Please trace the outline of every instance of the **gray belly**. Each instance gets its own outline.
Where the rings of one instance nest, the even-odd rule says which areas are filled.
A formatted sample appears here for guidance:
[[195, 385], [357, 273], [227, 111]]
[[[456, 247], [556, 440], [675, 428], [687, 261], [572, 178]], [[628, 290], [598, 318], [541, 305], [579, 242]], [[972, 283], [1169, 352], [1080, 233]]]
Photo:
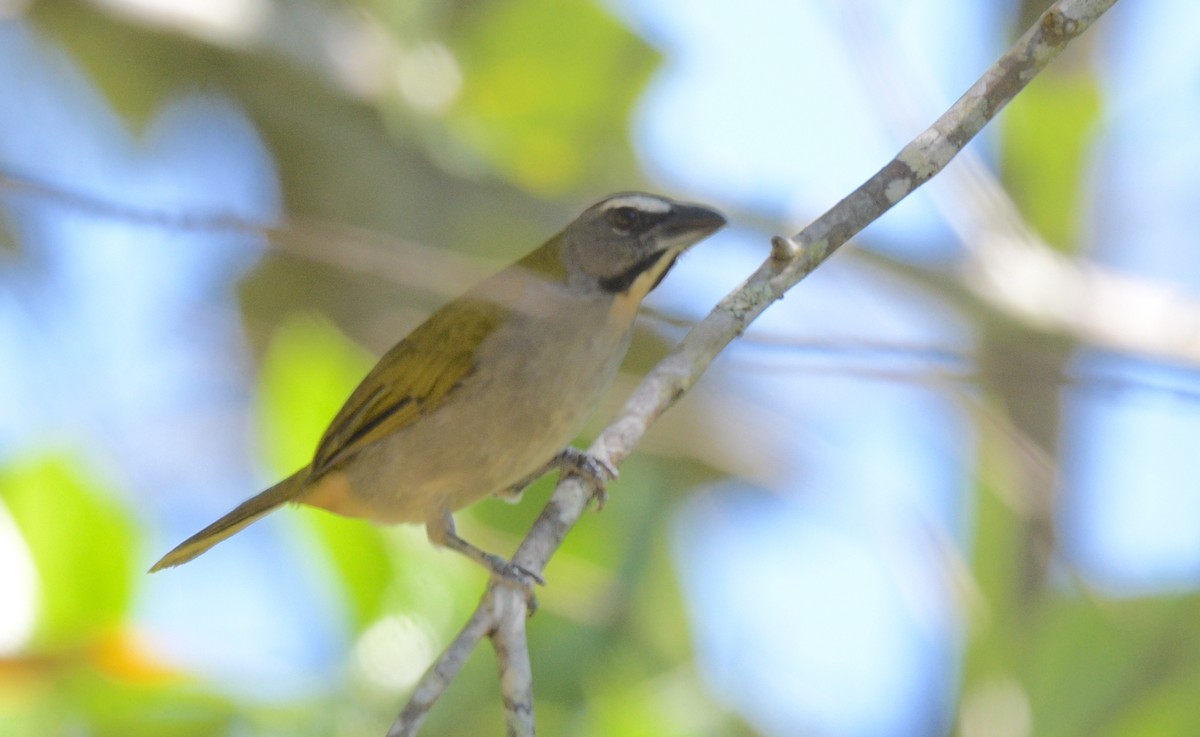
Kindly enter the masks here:
[[406, 428], [363, 449], [344, 466], [355, 499], [371, 509], [375, 518], [387, 522], [425, 522], [516, 484], [541, 467], [574, 438], [613, 379], [628, 345], [629, 332], [593, 331], [590, 339], [582, 340], [577, 328], [570, 331], [549, 323], [536, 329], [501, 329], [481, 346], [481, 368], [468, 376], [438, 408]]

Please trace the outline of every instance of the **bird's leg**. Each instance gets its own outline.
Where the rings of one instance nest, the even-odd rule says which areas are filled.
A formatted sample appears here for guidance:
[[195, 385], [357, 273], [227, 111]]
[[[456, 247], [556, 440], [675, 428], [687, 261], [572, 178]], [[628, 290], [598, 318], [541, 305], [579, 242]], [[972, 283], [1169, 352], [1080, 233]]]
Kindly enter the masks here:
[[520, 481], [494, 494], [512, 504], [518, 502], [524, 490], [535, 481], [550, 471], [557, 469], [564, 475], [573, 473], [586, 477], [594, 482], [596, 490], [591, 497], [597, 501], [598, 509], [602, 509], [606, 501], [606, 484], [618, 477], [617, 469], [609, 463], [571, 446], [567, 446], [535, 471]]
[[544, 579], [536, 573], [494, 554], [485, 551], [463, 539], [457, 533], [453, 518], [449, 512], [445, 512], [441, 515], [427, 522], [426, 527], [428, 538], [433, 544], [457, 551], [484, 567], [494, 576], [519, 586], [525, 590], [530, 600], [534, 601], [531, 583], [545, 585]]

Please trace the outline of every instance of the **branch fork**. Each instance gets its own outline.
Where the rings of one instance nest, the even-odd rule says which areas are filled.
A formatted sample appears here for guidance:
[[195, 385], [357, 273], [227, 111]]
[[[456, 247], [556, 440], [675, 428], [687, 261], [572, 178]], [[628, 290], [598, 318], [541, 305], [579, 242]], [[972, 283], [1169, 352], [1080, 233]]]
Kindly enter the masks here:
[[[651, 424], [696, 382], [719, 352], [768, 307], [820, 265], [853, 236], [941, 170], [1028, 83], [1073, 40], [1088, 29], [1117, 0], [1058, 0], [951, 108], [901, 150], [895, 158], [837, 204], [794, 236], [772, 238], [770, 256], [743, 284], [725, 298], [639, 384], [619, 414], [590, 447], [588, 453], [606, 468], [615, 469], [633, 450]], [[532, 680], [525, 625], [529, 612], [525, 594], [519, 587], [493, 580], [471, 618], [424, 675], [388, 733], [388, 737], [414, 736], [434, 703], [457, 674], [472, 650], [485, 637], [490, 638], [496, 652], [509, 737], [533, 737], [535, 731]], [[599, 490], [598, 478], [566, 473], [514, 556], [512, 562], [538, 575]]]

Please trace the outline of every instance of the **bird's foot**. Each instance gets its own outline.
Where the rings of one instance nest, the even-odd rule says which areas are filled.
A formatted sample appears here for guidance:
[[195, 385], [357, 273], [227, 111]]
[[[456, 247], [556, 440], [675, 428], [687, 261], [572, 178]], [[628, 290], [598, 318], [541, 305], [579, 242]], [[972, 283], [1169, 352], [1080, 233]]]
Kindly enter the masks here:
[[564, 475], [576, 474], [592, 482], [595, 487], [590, 500], [595, 500], [597, 507], [597, 511], [602, 510], [607, 502], [607, 484], [618, 478], [618, 471], [614, 464], [571, 446], [567, 446], [555, 457], [555, 463]]
[[528, 616], [532, 616], [537, 611], [539, 604], [534, 589], [534, 585], [545, 585], [545, 581], [542, 576], [520, 565], [493, 554], [486, 554], [484, 561], [485, 566], [489, 568], [496, 584], [513, 587], [525, 595]]

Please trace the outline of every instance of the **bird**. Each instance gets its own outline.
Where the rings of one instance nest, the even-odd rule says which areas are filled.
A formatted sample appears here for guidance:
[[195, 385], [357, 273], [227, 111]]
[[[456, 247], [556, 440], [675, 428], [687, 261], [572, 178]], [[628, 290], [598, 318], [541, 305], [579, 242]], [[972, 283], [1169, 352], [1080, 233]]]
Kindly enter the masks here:
[[320, 439], [310, 463], [242, 504], [178, 545], [151, 567], [150, 573], [186, 563], [284, 504], [298, 503], [381, 524], [424, 523], [430, 543], [462, 553], [498, 577], [527, 585], [541, 577], [461, 538], [456, 530], [452, 513], [491, 495], [515, 502], [525, 487], [550, 470], [589, 475], [601, 485], [615, 476], [613, 467], [570, 445], [614, 379], [630, 343], [641, 300], [662, 281], [684, 251], [726, 225], [726, 218], [711, 208], [643, 192], [619, 192], [596, 202], [540, 247], [443, 306], [386, 353], [351, 394]]

